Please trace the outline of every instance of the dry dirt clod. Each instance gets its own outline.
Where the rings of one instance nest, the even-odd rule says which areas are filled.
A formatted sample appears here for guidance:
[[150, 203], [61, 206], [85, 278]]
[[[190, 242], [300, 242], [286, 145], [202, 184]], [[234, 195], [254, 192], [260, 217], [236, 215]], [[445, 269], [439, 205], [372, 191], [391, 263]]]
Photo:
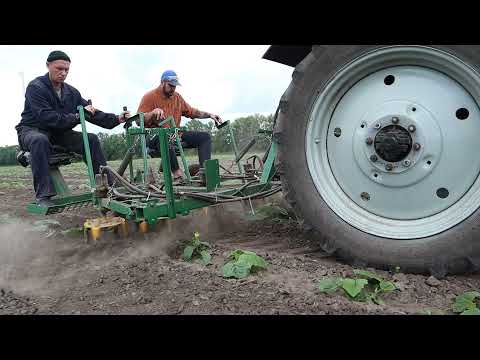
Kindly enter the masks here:
[[433, 276], [431, 276], [424, 282], [428, 285], [432, 287], [437, 287], [441, 285], [442, 283], [442, 282]]
[[397, 280], [404, 283], [408, 281], [407, 276], [406, 274], [400, 273], [396, 273], [398, 274], [394, 274], [392, 277], [393, 280]]

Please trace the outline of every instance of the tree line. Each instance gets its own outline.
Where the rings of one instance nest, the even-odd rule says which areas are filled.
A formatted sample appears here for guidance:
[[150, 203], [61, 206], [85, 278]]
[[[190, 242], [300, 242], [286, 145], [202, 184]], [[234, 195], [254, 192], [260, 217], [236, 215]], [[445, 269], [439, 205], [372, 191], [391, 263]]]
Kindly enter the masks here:
[[[239, 152], [253, 139], [257, 139], [255, 143], [250, 149], [249, 152], [263, 152], [268, 148], [270, 141], [268, 137], [259, 133], [259, 130], [272, 130], [273, 122], [273, 115], [264, 116], [259, 114], [238, 118], [230, 122], [230, 124]], [[193, 119], [188, 121], [185, 127], [190, 131], [201, 131], [208, 132], [212, 138], [212, 152], [215, 154], [221, 153], [233, 153], [233, 145], [228, 126], [218, 129], [215, 126], [213, 121], [204, 123], [197, 119]], [[98, 136], [108, 161], [113, 160], [119, 160], [123, 158], [127, 150], [127, 146], [125, 134], [117, 134], [99, 133]], [[17, 146], [5, 146], [0, 148], [0, 166], [13, 165], [17, 164], [16, 159]], [[197, 150], [186, 150], [187, 153]]]

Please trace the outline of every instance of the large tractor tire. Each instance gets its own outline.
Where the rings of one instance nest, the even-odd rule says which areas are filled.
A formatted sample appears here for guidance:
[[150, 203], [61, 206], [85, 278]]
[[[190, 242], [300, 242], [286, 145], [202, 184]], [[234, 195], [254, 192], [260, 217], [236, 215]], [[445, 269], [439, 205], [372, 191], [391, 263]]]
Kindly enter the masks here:
[[400, 268], [403, 272], [428, 273], [440, 276], [478, 270], [480, 257], [480, 46], [460, 45], [420, 46], [324, 45], [312, 47], [312, 51], [295, 67], [290, 85], [280, 101], [279, 111], [274, 131], [279, 147], [278, 159], [284, 195], [297, 214], [317, 236], [323, 249], [357, 266], [370, 266], [383, 269]]

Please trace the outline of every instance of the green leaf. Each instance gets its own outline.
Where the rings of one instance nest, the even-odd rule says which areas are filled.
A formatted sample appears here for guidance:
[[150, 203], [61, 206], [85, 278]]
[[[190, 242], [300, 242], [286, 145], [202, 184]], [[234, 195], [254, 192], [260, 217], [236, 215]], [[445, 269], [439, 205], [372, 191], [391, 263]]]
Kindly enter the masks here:
[[318, 287], [320, 291], [329, 293], [333, 292], [337, 290], [339, 286], [338, 283], [338, 279], [331, 279], [327, 278], [327, 279], [320, 280], [317, 284]]
[[83, 231], [84, 232], [82, 227], [75, 227], [59, 232], [64, 236], [79, 236], [83, 235]]
[[467, 310], [461, 313], [460, 315], [480, 315], [480, 309], [476, 308], [475, 309]]
[[237, 262], [240, 263], [245, 263], [253, 267], [265, 269], [267, 268], [267, 263], [263, 258], [252, 252], [245, 252], [239, 256]]
[[207, 265], [211, 263], [211, 257], [210, 253], [206, 250], [202, 250], [201, 252], [200, 250], [200, 256], [201, 254], [202, 262], [205, 264], [203, 265]]
[[343, 279], [342, 286], [342, 287], [347, 293], [349, 295], [353, 298], [355, 298], [368, 283], [368, 280], [364, 279], [350, 279], [346, 278], [348, 279]]
[[191, 260], [193, 253], [195, 249], [193, 246], [189, 245], [187, 246], [186, 246], [183, 252], [183, 256], [184, 260], [189, 261]]
[[373, 301], [374, 302], [378, 305], [385, 305], [385, 303], [383, 299], [379, 298], [379, 297], [374, 295], [374, 296], [371, 297], [371, 298]]
[[473, 292], [467, 292], [461, 295], [457, 296], [455, 302], [453, 306], [453, 311], [456, 313], [461, 313], [467, 310], [473, 310], [477, 308], [476, 303], [474, 302], [476, 298], [480, 297], [480, 293], [475, 291], [471, 291]]
[[232, 261], [231, 261], [226, 264], [222, 267], [223, 277], [227, 278], [234, 277], [239, 279], [247, 277], [250, 273], [250, 267], [248, 264], [244, 263], [239, 263]]
[[234, 261], [238, 260], [239, 256], [243, 254], [245, 252], [242, 250], [238, 250], [238, 249], [236, 250], [231, 252], [228, 257], [231, 259], [236, 260]]
[[381, 283], [383, 281], [384, 281], [381, 277], [376, 274], [375, 273], [364, 270], [355, 270], [353, 271], [355, 275], [359, 276], [368, 280], [371, 279], [375, 280]]
[[386, 292], [388, 292], [396, 290], [396, 286], [391, 282], [390, 281], [386, 281], [382, 280], [379, 285], [381, 291]]

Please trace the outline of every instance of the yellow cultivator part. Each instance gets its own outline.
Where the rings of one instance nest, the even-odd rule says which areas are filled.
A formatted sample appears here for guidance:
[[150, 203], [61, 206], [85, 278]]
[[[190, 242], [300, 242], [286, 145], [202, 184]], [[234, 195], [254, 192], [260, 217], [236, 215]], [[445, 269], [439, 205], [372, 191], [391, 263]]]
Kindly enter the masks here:
[[116, 233], [120, 233], [125, 238], [128, 234], [128, 227], [127, 223], [125, 219], [121, 217], [99, 217], [101, 218], [91, 219], [87, 220], [84, 224], [84, 236], [86, 243], [91, 239], [97, 241], [101, 236], [102, 232], [107, 231], [113, 231]]
[[138, 224], [138, 231], [143, 234], [146, 234], [148, 231], [148, 223], [144, 221], [143, 221], [139, 223]]

